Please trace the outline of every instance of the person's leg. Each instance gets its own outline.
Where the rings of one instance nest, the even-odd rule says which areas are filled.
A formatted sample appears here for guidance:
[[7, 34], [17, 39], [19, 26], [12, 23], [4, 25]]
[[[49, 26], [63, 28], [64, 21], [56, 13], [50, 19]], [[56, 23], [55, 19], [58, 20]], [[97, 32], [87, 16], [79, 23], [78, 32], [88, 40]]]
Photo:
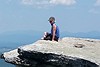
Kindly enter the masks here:
[[[57, 43], [59, 38], [55, 36], [54, 41], [57, 41]], [[52, 40], [52, 34], [51, 36], [51, 42]]]
[[42, 38], [41, 39], [41, 40], [45, 40], [44, 39], [47, 35], [48, 32], [44, 32], [44, 34]]
[[[46, 37], [46, 39], [52, 41], [52, 36], [49, 32]], [[58, 40], [59, 38], [55, 36], [54, 40], [58, 42]]]
[[[43, 40], [48, 40], [52, 41], [52, 37], [51, 33], [45, 32], [44, 33]], [[55, 36], [54, 40], [58, 42], [58, 40], [59, 38]]]
[[52, 37], [50, 33], [46, 33], [46, 37], [44, 37], [44, 40], [52, 40], [52, 38], [50, 37]]
[[54, 40], [58, 42], [58, 40], [59, 38], [55, 36]]

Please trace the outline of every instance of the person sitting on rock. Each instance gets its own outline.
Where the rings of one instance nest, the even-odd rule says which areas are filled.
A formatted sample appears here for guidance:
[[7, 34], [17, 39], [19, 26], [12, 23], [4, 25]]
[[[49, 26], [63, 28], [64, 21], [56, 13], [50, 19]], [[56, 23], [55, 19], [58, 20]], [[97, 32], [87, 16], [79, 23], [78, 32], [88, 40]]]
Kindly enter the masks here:
[[44, 33], [44, 37], [41, 39], [45, 40], [56, 41], [58, 42], [59, 36], [59, 29], [57, 25], [55, 23], [55, 18], [54, 17], [50, 17], [48, 21], [50, 22], [51, 26], [51, 33], [46, 32]]

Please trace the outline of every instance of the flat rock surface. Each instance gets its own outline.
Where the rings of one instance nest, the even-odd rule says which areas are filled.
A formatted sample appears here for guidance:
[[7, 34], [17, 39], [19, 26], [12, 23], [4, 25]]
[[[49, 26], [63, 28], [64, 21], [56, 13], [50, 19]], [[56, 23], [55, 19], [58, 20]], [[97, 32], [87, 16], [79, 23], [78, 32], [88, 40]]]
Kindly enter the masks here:
[[[28, 51], [35, 51], [45, 53], [50, 53], [59, 55], [63, 55], [67, 56], [76, 57], [88, 60], [97, 64], [100, 66], [100, 40], [92, 39], [80, 38], [76, 38], [66, 37], [61, 39], [60, 38], [59, 42], [55, 42], [49, 41], [40, 40], [32, 44], [27, 45], [19, 47], [21, 50]], [[8, 62], [13, 62], [11, 61], [18, 63], [16, 64], [21, 64], [17, 62], [19, 60], [18, 54], [19, 56], [18, 49], [14, 49], [16, 50], [13, 50], [9, 52], [5, 52], [3, 55], [4, 59]], [[8, 60], [13, 58], [15, 58], [17, 61], [11, 60], [10, 61]]]

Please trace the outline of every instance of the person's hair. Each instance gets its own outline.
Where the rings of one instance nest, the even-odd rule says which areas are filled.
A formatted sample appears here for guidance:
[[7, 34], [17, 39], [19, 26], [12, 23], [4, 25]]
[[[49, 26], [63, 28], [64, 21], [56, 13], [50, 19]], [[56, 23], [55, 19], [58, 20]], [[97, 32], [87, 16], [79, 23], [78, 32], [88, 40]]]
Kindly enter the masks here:
[[55, 18], [54, 17], [50, 17], [49, 20], [51, 19], [55, 21]]

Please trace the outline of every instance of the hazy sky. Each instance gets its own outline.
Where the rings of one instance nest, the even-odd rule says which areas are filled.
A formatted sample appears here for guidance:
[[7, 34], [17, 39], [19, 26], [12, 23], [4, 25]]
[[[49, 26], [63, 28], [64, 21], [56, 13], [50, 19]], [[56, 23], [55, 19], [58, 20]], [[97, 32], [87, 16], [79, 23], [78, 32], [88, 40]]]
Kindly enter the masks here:
[[50, 29], [50, 25], [48, 21], [48, 19], [50, 16], [54, 16], [56, 19], [56, 24], [60, 27], [60, 31], [78, 32], [83, 32], [96, 31], [100, 31], [100, 0], [0, 0], [0, 33], [10, 31], [26, 30], [49, 31]]

